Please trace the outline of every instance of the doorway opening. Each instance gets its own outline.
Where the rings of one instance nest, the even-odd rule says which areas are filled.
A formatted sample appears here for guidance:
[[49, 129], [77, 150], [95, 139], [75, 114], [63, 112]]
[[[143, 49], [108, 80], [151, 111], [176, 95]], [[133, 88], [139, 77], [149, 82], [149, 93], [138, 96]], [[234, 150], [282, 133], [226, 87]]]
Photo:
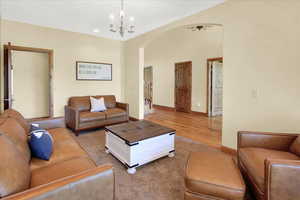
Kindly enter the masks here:
[[213, 58], [207, 59], [207, 82], [208, 80], [207, 87], [207, 112], [209, 117], [213, 117], [222, 116], [223, 112], [223, 59], [224, 58], [221, 57], [217, 58]]
[[191, 108], [192, 88], [192, 63], [193, 62], [190, 61], [186, 62], [175, 63], [175, 110], [178, 112], [184, 112], [189, 113], [191, 112]]
[[153, 102], [153, 67], [151, 66], [149, 66], [144, 68], [144, 107], [145, 105], [144, 114], [146, 115], [153, 112], [152, 108]]
[[14, 46], [9, 43], [4, 46], [4, 109], [12, 108], [18, 110], [24, 117], [29, 119], [36, 118], [53, 117], [53, 82], [52, 78], [53, 74], [53, 50], [18, 46]]
[[[208, 117], [207, 98], [207, 59], [221, 57], [223, 56], [223, 26], [219, 24], [202, 24], [193, 24], [176, 27], [165, 32], [147, 41], [139, 50], [139, 74], [143, 76], [144, 66], [153, 66], [153, 113], [146, 115], [145, 119], [173, 128], [177, 130], [177, 135], [184, 136], [196, 141], [215, 146], [221, 145], [222, 117]], [[144, 92], [140, 92], [139, 101], [139, 110], [144, 109], [144, 105], [142, 101]], [[143, 80], [141, 77], [139, 86], [143, 87]], [[196, 28], [201, 26], [203, 28]]]

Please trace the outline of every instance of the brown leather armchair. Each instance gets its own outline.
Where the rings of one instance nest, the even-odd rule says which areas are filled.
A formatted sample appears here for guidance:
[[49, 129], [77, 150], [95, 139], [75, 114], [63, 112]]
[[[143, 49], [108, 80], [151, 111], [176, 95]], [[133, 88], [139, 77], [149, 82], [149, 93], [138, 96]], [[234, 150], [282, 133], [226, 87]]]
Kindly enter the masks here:
[[68, 104], [65, 108], [65, 120], [67, 127], [71, 128], [75, 132], [77, 136], [81, 130], [96, 128], [104, 126], [123, 122], [127, 122], [129, 119], [129, 105], [125, 103], [116, 102], [116, 99], [114, 95], [106, 95], [102, 96], [94, 96], [92, 97], [99, 98], [103, 97], [104, 99], [107, 110], [103, 112], [90, 112], [91, 107], [90, 100], [90, 96], [72, 97], [69, 99]]
[[238, 164], [243, 174], [255, 195], [258, 200], [296, 200], [300, 199], [300, 136], [296, 134], [275, 133], [253, 132], [238, 132]]

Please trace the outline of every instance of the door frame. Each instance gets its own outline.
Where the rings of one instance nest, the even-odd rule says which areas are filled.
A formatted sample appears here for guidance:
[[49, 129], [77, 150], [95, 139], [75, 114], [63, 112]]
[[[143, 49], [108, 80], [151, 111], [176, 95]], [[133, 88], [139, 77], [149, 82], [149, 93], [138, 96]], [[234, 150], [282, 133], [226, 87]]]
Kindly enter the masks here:
[[12, 104], [12, 99], [11, 95], [12, 91], [11, 78], [11, 69], [13, 69], [12, 60], [12, 51], [22, 51], [26, 52], [43, 53], [47, 53], [48, 55], [49, 73], [49, 108], [48, 106], [49, 112], [49, 116], [47, 117], [53, 117], [54, 113], [53, 94], [53, 66], [54, 60], [53, 56], [54, 52], [52, 49], [32, 48], [32, 47], [17, 46], [11, 45], [10, 41], [7, 45], [4, 45], [4, 100], [3, 98], [4, 105], [4, 109], [6, 109], [11, 108]]
[[211, 108], [212, 104], [212, 79], [209, 78], [212, 77], [211, 63], [217, 61], [219, 61], [223, 63], [223, 57], [216, 57], [214, 58], [208, 58], [207, 61], [207, 86], [206, 95], [207, 99], [206, 104], [206, 112], [208, 117], [210, 114], [209, 110], [213, 109]]
[[[151, 76], [152, 78], [150, 87], [151, 97], [150, 99], [146, 99], [149, 101], [149, 105], [150, 109], [152, 109], [153, 101], [153, 66], [149, 65], [151, 66], [148, 66], [144, 67], [144, 88], [145, 86], [145, 70], [147, 69], [151, 69]], [[145, 95], [145, 91], [144, 94], [144, 99], [146, 102]]]
[[183, 62], [179, 62], [175, 63], [175, 70], [174, 68], [175, 75], [174, 82], [175, 80], [174, 91], [174, 103], [175, 111], [178, 112], [176, 106], [176, 65], [179, 64], [189, 64], [190, 68], [190, 78], [189, 82], [190, 82], [189, 86], [188, 90], [189, 88], [191, 98], [190, 98], [189, 102], [188, 111], [186, 112], [191, 113], [192, 111], [192, 61], [185, 61]]

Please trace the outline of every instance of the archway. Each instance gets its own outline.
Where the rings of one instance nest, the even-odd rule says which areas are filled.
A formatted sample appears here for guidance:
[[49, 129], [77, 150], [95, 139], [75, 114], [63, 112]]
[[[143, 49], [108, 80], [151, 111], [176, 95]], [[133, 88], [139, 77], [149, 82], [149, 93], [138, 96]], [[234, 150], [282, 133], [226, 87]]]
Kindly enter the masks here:
[[[144, 95], [144, 77], [140, 77], [144, 75], [144, 67], [152, 66], [153, 70], [153, 100], [154, 108], [166, 109], [174, 111], [177, 105], [176, 103], [175, 86], [176, 81], [174, 72], [175, 68], [174, 64], [188, 62], [192, 63], [192, 93], [189, 98], [191, 101], [190, 107], [191, 105], [190, 113], [198, 115], [196, 120], [207, 114], [207, 86], [208, 82], [207, 71], [207, 59], [217, 57], [223, 57], [223, 26], [218, 24], [191, 24], [177, 27], [166, 31], [158, 35], [153, 39], [148, 41], [143, 48], [139, 49], [140, 56], [139, 65], [140, 76], [139, 93], [139, 110], [139, 114], [140, 118], [144, 118], [145, 108], [146, 112], [148, 108], [145, 104]], [[221, 120], [212, 120], [207, 123], [210, 128], [205, 130], [212, 132], [213, 137], [207, 140], [213, 141], [212, 143], [220, 145], [221, 141], [220, 133], [222, 128], [222, 118], [220, 117]], [[148, 116], [146, 119], [152, 120], [154, 115], [150, 114], [154, 112], [147, 112]], [[155, 111], [157, 117], [161, 118]], [[160, 113], [163, 115], [166, 113]]]
[[[175, 26], [171, 28], [167, 28], [156, 33], [151, 37], [150, 38], [146, 38], [144, 42], [140, 45], [139, 52], [138, 60], [139, 64], [139, 78], [138, 76], [139, 84], [139, 110], [138, 114], [140, 120], [144, 118], [144, 97], [143, 99], [144, 91], [144, 86], [143, 88], [144, 82], [144, 77], [145, 57], [145, 49], [161, 37], [175, 30], [182, 29], [188, 29], [192, 27], [203, 26], [211, 26], [211, 25], [222, 28], [222, 34], [224, 29], [223, 25], [214, 23], [194, 23], [190, 24], [182, 25]], [[206, 105], [207, 103], [205, 99], [205, 102], [201, 102], [202, 105]], [[204, 108], [202, 112], [206, 112], [206, 107], [205, 109]], [[213, 57], [215, 56], [210, 56], [206, 58], [209, 58]], [[206, 67], [206, 59], [205, 60], [205, 69]], [[203, 74], [206, 74], [206, 71], [204, 71]], [[222, 53], [223, 51], [223, 45], [222, 47]], [[205, 93], [207, 92], [205, 88]], [[224, 55], [220, 56], [223, 57], [223, 56]], [[223, 43], [223, 38], [222, 41]]]

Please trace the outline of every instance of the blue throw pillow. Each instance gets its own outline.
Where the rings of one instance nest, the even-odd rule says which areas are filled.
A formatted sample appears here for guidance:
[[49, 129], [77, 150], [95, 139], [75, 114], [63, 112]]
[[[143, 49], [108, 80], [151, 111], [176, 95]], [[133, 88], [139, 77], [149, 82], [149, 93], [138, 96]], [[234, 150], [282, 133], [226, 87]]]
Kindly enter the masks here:
[[46, 130], [41, 129], [37, 129], [32, 131], [30, 136], [29, 145], [31, 150], [32, 156], [36, 157], [43, 160], [49, 160], [52, 154], [53, 146], [53, 140], [51, 136]]

